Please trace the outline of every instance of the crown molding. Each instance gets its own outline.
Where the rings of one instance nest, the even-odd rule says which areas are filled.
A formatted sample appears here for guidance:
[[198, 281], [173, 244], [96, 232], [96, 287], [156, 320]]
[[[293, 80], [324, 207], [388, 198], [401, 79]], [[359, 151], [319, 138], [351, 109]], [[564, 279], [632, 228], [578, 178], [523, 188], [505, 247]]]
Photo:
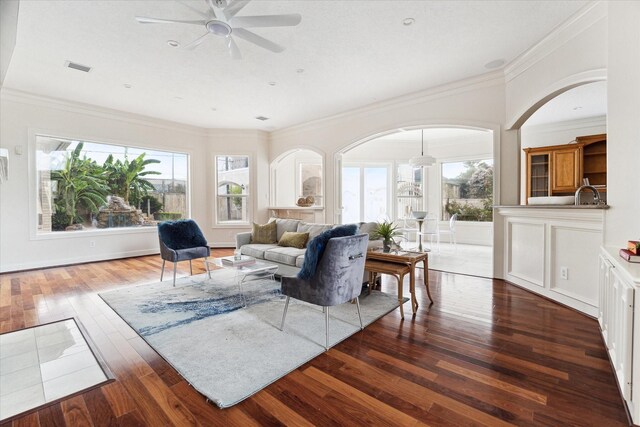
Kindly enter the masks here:
[[4, 100], [28, 105], [44, 107], [77, 114], [82, 114], [104, 119], [114, 120], [127, 123], [158, 128], [171, 131], [183, 132], [200, 137], [207, 137], [207, 129], [151, 117], [98, 106], [39, 95], [10, 88], [3, 87], [0, 91], [0, 99]]
[[320, 128], [331, 122], [342, 119], [350, 119], [360, 116], [364, 116], [373, 112], [379, 113], [393, 109], [410, 106], [482, 88], [491, 87], [504, 84], [504, 75], [502, 70], [497, 70], [491, 72], [449, 83], [402, 95], [354, 109], [291, 126], [286, 128], [275, 130], [271, 132], [271, 138], [278, 138], [298, 132], [307, 131]]
[[505, 80], [507, 83], [514, 79], [566, 43], [591, 27], [599, 21], [607, 17], [607, 7], [605, 2], [599, 1], [589, 3], [585, 6], [577, 13], [562, 23], [541, 40], [505, 66], [504, 70]]
[[539, 134], [554, 133], [560, 131], [586, 128], [584, 127], [606, 126], [607, 119], [605, 114], [602, 116], [596, 116], [566, 121], [542, 124], [523, 127], [520, 129], [530, 134]]

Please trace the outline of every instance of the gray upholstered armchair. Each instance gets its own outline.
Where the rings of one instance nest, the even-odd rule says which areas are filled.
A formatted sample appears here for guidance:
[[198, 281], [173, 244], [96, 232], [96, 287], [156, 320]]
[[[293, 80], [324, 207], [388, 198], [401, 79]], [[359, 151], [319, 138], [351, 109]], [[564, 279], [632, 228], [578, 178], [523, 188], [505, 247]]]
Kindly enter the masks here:
[[313, 304], [322, 306], [325, 314], [326, 332], [326, 350], [329, 346], [329, 307], [342, 304], [355, 299], [361, 330], [363, 328], [358, 297], [361, 293], [368, 238], [367, 233], [353, 236], [339, 237], [329, 239], [321, 259], [319, 261], [315, 273], [310, 279], [306, 280], [295, 277], [282, 277], [281, 286], [282, 294], [287, 296], [280, 330], [283, 330], [290, 297]]
[[163, 259], [161, 277], [161, 282], [163, 278], [165, 262], [169, 261], [174, 263], [173, 274], [173, 286], [175, 286], [177, 262], [188, 260], [190, 267], [190, 274], [193, 274], [191, 260], [205, 257], [205, 267], [210, 278], [210, 272], [206, 259], [210, 254], [210, 249], [206, 239], [195, 221], [188, 219], [189, 220], [166, 221], [158, 224], [158, 228], [161, 258]]

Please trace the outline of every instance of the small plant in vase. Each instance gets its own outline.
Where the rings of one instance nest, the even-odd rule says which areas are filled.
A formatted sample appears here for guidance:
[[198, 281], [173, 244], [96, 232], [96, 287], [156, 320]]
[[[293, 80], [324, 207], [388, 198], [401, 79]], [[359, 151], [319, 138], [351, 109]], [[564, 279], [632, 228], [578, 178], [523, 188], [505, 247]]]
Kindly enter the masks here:
[[397, 230], [397, 226], [396, 226], [390, 221], [385, 221], [378, 223], [375, 232], [378, 237], [383, 239], [383, 252], [390, 252], [392, 244], [396, 244], [395, 239], [393, 238], [400, 236], [401, 232]]

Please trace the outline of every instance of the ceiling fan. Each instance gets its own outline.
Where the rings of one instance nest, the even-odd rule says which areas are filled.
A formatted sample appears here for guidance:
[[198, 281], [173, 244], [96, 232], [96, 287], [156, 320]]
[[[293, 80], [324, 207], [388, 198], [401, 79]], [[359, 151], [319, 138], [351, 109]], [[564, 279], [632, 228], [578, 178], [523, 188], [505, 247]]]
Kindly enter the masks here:
[[282, 52], [285, 48], [246, 29], [254, 27], [268, 27], [295, 26], [299, 24], [302, 18], [300, 14], [249, 16], [236, 16], [238, 12], [252, 0], [204, 0], [207, 6], [207, 12], [195, 8], [183, 1], [179, 1], [179, 3], [200, 15], [204, 19], [196, 20], [176, 20], [136, 16], [137, 22], [145, 24], [182, 24], [203, 26], [207, 32], [184, 47], [189, 50], [197, 48], [209, 35], [224, 37], [230, 56], [234, 59], [241, 59], [242, 55], [232, 36], [236, 36], [263, 48], [276, 53]]

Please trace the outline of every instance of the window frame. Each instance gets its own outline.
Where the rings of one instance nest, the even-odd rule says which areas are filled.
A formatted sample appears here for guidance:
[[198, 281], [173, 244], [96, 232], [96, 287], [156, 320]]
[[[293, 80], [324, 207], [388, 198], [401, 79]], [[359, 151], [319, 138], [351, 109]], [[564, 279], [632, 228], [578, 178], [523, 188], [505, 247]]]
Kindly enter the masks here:
[[[212, 167], [214, 188], [213, 189], [213, 201], [212, 205], [213, 215], [213, 223], [216, 228], [245, 228], [251, 225], [254, 217], [253, 210], [255, 195], [253, 189], [256, 184], [253, 168], [252, 166], [254, 162], [252, 153], [246, 152], [216, 152], [212, 154], [213, 169]], [[218, 157], [247, 157], [248, 163], [247, 167], [249, 174], [247, 194], [242, 196], [247, 200], [247, 217], [246, 221], [227, 221], [221, 222], [218, 216], [218, 198], [222, 196], [218, 194], [219, 183], [218, 176]], [[221, 195], [225, 197], [232, 197], [225, 195]]]
[[62, 231], [40, 232], [38, 228], [38, 204], [37, 200], [39, 189], [37, 173], [38, 173], [36, 155], [38, 148], [37, 137], [45, 137], [65, 139], [90, 143], [115, 146], [143, 150], [164, 151], [164, 152], [187, 155], [187, 168], [186, 211], [185, 218], [192, 218], [192, 199], [191, 195], [192, 189], [191, 170], [192, 164], [191, 159], [193, 154], [192, 150], [153, 147], [133, 144], [127, 141], [117, 140], [100, 136], [86, 136], [82, 134], [73, 134], [66, 132], [31, 127], [27, 129], [28, 135], [28, 163], [27, 167], [28, 177], [28, 206], [29, 240], [34, 241], [90, 237], [94, 236], [119, 235], [142, 233], [150, 233], [157, 234], [157, 227], [119, 227], [73, 231]]

